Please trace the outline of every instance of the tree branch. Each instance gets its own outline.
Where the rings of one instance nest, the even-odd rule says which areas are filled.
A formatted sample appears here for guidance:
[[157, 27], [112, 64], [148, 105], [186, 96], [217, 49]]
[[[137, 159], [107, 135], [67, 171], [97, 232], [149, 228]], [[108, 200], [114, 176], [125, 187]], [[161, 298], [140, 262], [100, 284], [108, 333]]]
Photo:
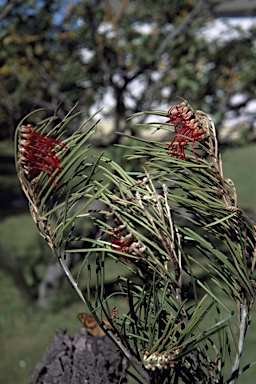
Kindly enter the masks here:
[[1, 20], [7, 17], [10, 12], [15, 5], [16, 5], [15, 2], [16, 1], [9, 1], [7, 5], [3, 8], [1, 13], [0, 16], [0, 20]]
[[239, 337], [237, 351], [236, 357], [234, 363], [232, 367], [232, 374], [230, 384], [235, 384], [237, 381], [239, 373], [239, 369], [242, 355], [245, 337], [246, 333], [248, 316], [248, 307], [246, 303], [240, 303], [240, 319], [239, 332], [240, 330]]
[[173, 40], [179, 36], [182, 32], [186, 30], [186, 29], [202, 11], [207, 5], [208, 1], [210, 0], [200, 0], [198, 3], [184, 20], [184, 21], [175, 28], [165, 39], [160, 46], [156, 52], [155, 57], [157, 58], [163, 54], [170, 43]]

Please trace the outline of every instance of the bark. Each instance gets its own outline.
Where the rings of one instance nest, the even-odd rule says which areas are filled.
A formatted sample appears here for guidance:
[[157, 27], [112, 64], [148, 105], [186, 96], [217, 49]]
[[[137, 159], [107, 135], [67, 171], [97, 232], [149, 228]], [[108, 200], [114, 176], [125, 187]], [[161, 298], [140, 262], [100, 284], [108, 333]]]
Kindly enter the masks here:
[[28, 384], [83, 384], [91, 384], [126, 383], [125, 372], [128, 365], [126, 359], [122, 356], [113, 342], [106, 336], [101, 337], [89, 335], [85, 329], [81, 329], [80, 333], [70, 336], [66, 335], [66, 330], [60, 328], [56, 333], [52, 343], [45, 355], [42, 361], [36, 368]]

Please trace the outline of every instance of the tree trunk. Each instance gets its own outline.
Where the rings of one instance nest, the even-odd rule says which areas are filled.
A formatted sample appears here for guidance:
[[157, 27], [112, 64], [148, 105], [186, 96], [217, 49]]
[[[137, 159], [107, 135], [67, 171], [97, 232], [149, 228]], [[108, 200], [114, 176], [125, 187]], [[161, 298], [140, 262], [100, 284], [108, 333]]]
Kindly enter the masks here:
[[101, 337], [89, 335], [85, 329], [81, 329], [80, 333], [70, 336], [66, 335], [66, 329], [57, 330], [53, 341], [51, 345], [43, 358], [42, 362], [37, 366], [28, 384], [82, 384], [106, 384], [111, 383], [116, 384], [126, 382], [125, 375], [125, 371], [128, 365], [126, 360], [120, 353], [112, 341], [106, 336]]

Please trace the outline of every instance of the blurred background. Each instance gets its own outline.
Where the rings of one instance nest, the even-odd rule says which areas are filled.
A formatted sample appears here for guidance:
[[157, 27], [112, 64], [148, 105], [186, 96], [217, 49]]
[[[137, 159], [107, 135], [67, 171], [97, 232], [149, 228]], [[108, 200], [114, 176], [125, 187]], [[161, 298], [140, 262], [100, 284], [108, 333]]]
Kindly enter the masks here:
[[[0, 214], [0, 384], [27, 383], [36, 365], [41, 359], [57, 328], [62, 327], [67, 328], [69, 333], [77, 332], [80, 328], [76, 313], [87, 311], [65, 279], [50, 250], [39, 235], [32, 220], [15, 171], [13, 152], [13, 138], [16, 126], [28, 113], [40, 108], [45, 108], [26, 121], [34, 124], [56, 112], [61, 120], [78, 101], [77, 110], [83, 113], [67, 128], [71, 131], [79, 124], [101, 108], [99, 128], [91, 143], [96, 153], [104, 151], [115, 160], [120, 158], [120, 149], [114, 147], [122, 140], [115, 132], [124, 132], [132, 135], [139, 134], [127, 119], [132, 113], [153, 109], [168, 109], [179, 102], [178, 96], [189, 101], [193, 108], [202, 110], [212, 116], [217, 128], [224, 168], [224, 176], [233, 180], [237, 189], [239, 206], [245, 210], [250, 218], [256, 220], [256, 70], [256, 0], [239, 1], [199, 0], [112, 0], [0, 0]], [[256, 359], [255, 349], [256, 335], [256, 311], [254, 310], [249, 338], [245, 347], [244, 365]], [[255, 383], [256, 368], [252, 368], [240, 379], [249, 384]], [[109, 277], [109, 284], [115, 277], [113, 273]], [[144, 137], [151, 133], [143, 132]]]

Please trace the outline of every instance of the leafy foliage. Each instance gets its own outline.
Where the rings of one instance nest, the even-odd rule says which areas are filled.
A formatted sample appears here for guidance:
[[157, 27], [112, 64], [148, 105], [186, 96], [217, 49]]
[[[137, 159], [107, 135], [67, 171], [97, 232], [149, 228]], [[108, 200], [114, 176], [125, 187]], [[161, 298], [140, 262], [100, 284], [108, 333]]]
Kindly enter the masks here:
[[[175, 127], [176, 138], [169, 143], [134, 138], [133, 153], [129, 159], [145, 164], [141, 168], [129, 173], [116, 162], [104, 156], [90, 156], [89, 147], [85, 145], [93, 132], [95, 124], [90, 119], [62, 143], [66, 145], [55, 150], [62, 166], [53, 173], [56, 186], [49, 174], [45, 172], [34, 174], [28, 173], [20, 152], [22, 135], [18, 126], [16, 137], [16, 165], [22, 187], [29, 200], [32, 216], [40, 232], [57, 256], [69, 280], [83, 301], [88, 305], [100, 326], [122, 351], [144, 380], [151, 383], [196, 383], [235, 382], [238, 377], [244, 339], [248, 328], [250, 311], [254, 300], [255, 282], [252, 276], [255, 264], [255, 229], [253, 224], [237, 206], [236, 191], [230, 179], [224, 179], [214, 124], [208, 115], [200, 111], [195, 111], [184, 101], [167, 113], [163, 111], [144, 112], [159, 117], [163, 122], [145, 124], [146, 129], [151, 126], [171, 137]], [[65, 128], [76, 115], [71, 111], [62, 121], [54, 126], [56, 116], [42, 121], [35, 131], [54, 135], [59, 140]], [[124, 269], [116, 278], [116, 291], [108, 295], [105, 287], [107, 272], [105, 265], [106, 258], [111, 258]], [[79, 270], [71, 271], [65, 260], [78, 252], [84, 257]], [[86, 220], [98, 229], [97, 238], [89, 238], [83, 235], [83, 224]], [[116, 296], [123, 298], [126, 309], [122, 313], [112, 305]], [[227, 371], [226, 362], [228, 354], [232, 361], [231, 373]], [[107, 317], [111, 329], [102, 321], [103, 315]], [[198, 128], [201, 135], [190, 136]], [[218, 298], [220, 290], [224, 295], [225, 299]], [[96, 288], [91, 285], [92, 277], [96, 282]], [[84, 130], [88, 123], [92, 128]], [[172, 152], [171, 144], [177, 149]], [[179, 117], [173, 119], [170, 113]], [[41, 158], [42, 164], [48, 158]]]
[[[113, 5], [111, 1], [95, 0], [91, 1], [79, 0], [71, 4], [64, 0], [22, 1], [16, 0], [11, 2], [3, 1], [0, 16], [2, 26], [0, 36], [3, 45], [0, 54], [0, 72], [1, 90], [0, 113], [1, 138], [8, 137], [9, 129], [14, 129], [20, 119], [34, 109], [45, 107], [51, 115], [62, 100], [58, 115], [62, 119], [77, 100], [89, 110], [92, 106], [105, 104], [111, 100], [109, 108], [105, 108], [104, 114], [113, 118], [116, 131], [123, 131], [126, 127], [126, 117], [133, 113], [154, 108], [167, 108], [171, 99], [173, 102], [178, 95], [186, 94], [195, 107], [211, 113], [220, 121], [228, 113], [235, 117], [242, 115], [244, 105], [254, 98], [255, 73], [254, 69], [255, 57], [255, 26], [247, 32], [234, 28], [229, 40], [208, 40], [202, 30], [208, 30], [209, 24], [219, 12], [217, 6], [221, 1], [190, 0], [154, 2], [150, 0], [144, 1], [143, 6], [137, 1], [129, 2], [125, 0]], [[246, 129], [242, 135], [244, 142], [255, 139], [253, 132]], [[247, 113], [245, 125], [249, 128], [254, 114]], [[244, 96], [241, 102], [233, 103], [233, 95]], [[114, 142], [119, 140], [119, 136], [113, 134], [108, 141]], [[41, 121], [38, 114], [37, 122]]]

